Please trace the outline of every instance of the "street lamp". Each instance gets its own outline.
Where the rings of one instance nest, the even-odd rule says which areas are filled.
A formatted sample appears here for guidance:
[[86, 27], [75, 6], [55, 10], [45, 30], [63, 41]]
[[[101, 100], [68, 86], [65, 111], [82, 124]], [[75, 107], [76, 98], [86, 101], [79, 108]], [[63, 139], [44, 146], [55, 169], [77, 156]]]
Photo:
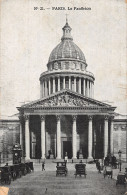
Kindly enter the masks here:
[[0, 167], [1, 165], [1, 151], [0, 153]]
[[120, 171], [121, 173], [121, 157], [122, 151], [120, 150], [118, 151], [119, 159]]

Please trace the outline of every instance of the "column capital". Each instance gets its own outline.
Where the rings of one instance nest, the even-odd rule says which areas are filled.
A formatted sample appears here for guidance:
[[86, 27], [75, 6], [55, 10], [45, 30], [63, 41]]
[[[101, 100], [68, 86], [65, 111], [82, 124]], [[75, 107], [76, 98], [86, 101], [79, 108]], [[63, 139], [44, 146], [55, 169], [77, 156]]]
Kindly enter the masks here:
[[24, 117], [25, 121], [29, 120], [30, 115], [29, 117], [29, 115], [24, 115]]
[[111, 121], [115, 120], [114, 119], [114, 116], [110, 116]]
[[109, 118], [108, 114], [107, 116], [106, 114], [104, 117], [105, 120], [108, 120]]
[[59, 77], [60, 79], [60, 75], [59, 75], [54, 76], [58, 79]]
[[57, 122], [60, 121], [61, 116], [60, 115], [56, 115]]
[[41, 122], [42, 121], [46, 120], [45, 119], [45, 115], [40, 115]]
[[88, 119], [91, 120], [93, 119], [93, 115], [88, 115]]
[[72, 120], [75, 121], [76, 121], [77, 117], [77, 115], [72, 115]]
[[23, 115], [19, 115], [18, 117], [20, 122], [22, 122], [23, 119]]

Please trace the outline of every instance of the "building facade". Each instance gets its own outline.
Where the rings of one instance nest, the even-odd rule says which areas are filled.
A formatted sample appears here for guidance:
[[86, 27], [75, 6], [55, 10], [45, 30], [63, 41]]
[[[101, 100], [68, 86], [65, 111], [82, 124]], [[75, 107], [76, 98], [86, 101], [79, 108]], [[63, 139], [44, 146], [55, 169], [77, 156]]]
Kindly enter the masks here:
[[36, 100], [17, 108], [19, 110], [20, 126], [20, 140], [26, 159], [35, 158], [55, 158], [59, 159], [64, 158], [66, 154], [71, 159], [81, 158], [80, 157], [89, 159], [96, 158], [104, 158], [109, 152], [113, 154], [113, 121], [115, 113], [114, 114], [115, 107], [96, 100], [94, 98], [94, 83], [95, 79], [93, 74], [87, 70], [87, 65], [84, 54], [81, 50], [73, 41], [71, 34], [71, 30], [72, 30], [67, 21], [63, 29], [63, 35], [60, 42], [53, 50], [50, 55], [47, 65], [47, 71], [42, 73], [40, 76], [40, 99]]
[[0, 121], [0, 164], [11, 160], [13, 159], [12, 152], [13, 145], [16, 143], [19, 143], [20, 139], [20, 126], [19, 119], [16, 117], [13, 118], [9, 117], [10, 118], [2, 119]]

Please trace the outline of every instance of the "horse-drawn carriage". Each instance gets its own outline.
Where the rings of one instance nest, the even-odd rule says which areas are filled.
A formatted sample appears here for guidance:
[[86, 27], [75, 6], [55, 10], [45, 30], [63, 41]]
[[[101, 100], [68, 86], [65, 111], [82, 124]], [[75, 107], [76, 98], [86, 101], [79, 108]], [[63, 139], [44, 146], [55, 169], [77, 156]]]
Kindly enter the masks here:
[[31, 173], [30, 163], [28, 162], [25, 163], [27, 173]]
[[110, 166], [105, 166], [104, 169], [103, 173], [104, 175], [104, 179], [106, 176], [111, 177], [111, 180], [113, 175], [112, 167]]
[[2, 167], [0, 167], [0, 178], [1, 184], [6, 183], [6, 184], [10, 184], [11, 182], [11, 174], [10, 167], [6, 166]]
[[29, 162], [29, 166], [32, 171], [34, 171], [33, 162]]
[[26, 175], [27, 173], [27, 171], [25, 163], [20, 163], [19, 165], [22, 175]]
[[56, 172], [56, 176], [59, 175], [63, 175], [67, 176], [68, 172], [68, 170], [66, 164], [68, 163], [64, 162], [57, 162], [57, 164], [56, 168], [57, 168]]
[[15, 166], [14, 165], [10, 165], [12, 166], [8, 166], [10, 167], [11, 177], [13, 180], [13, 181], [17, 178]]
[[12, 165], [15, 167], [16, 173], [16, 178], [20, 178], [22, 176], [22, 172], [19, 164], [14, 164], [16, 165]]
[[33, 162], [26, 162], [25, 164], [27, 172], [27, 173], [31, 173], [31, 171], [34, 171]]
[[127, 174], [120, 172], [119, 173], [117, 177], [116, 184], [116, 185], [121, 184], [125, 185], [126, 183], [126, 178], [127, 180], [126, 175]]
[[75, 173], [75, 179], [78, 174], [81, 178], [81, 175], [84, 175], [86, 179], [86, 174], [87, 176], [86, 171], [86, 164], [82, 163], [79, 163], [75, 165], [76, 172]]

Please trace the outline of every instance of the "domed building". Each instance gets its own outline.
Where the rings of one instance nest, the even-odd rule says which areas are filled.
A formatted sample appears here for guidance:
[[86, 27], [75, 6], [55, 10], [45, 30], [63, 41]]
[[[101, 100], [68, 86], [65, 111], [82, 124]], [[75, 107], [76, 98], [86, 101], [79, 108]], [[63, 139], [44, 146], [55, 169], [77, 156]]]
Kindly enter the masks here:
[[87, 70], [87, 63], [84, 54], [78, 46], [73, 41], [71, 30], [67, 20], [66, 23], [62, 30], [63, 30], [63, 35], [59, 44], [51, 52], [47, 65], [47, 71], [42, 73], [40, 76], [40, 99], [37, 100], [24, 105], [18, 108], [20, 115], [20, 142], [22, 146], [24, 155], [26, 159], [53, 158], [62, 159], [66, 156], [70, 159], [83, 158], [89, 160], [93, 158], [104, 158], [108, 152], [113, 153], [113, 120], [115, 107], [96, 100], [94, 98], [94, 83], [95, 79], [93, 74]]
[[49, 60], [47, 66], [48, 71], [41, 74], [40, 79], [41, 89], [41, 93], [40, 98], [48, 96], [56, 92], [60, 91], [64, 89], [68, 89], [83, 95], [87, 97], [93, 98], [93, 92], [94, 80], [94, 75], [86, 70], [87, 65], [86, 62], [85, 57], [83, 53], [79, 47], [73, 42], [73, 39], [71, 35], [71, 28], [68, 24], [68, 22], [67, 21], [65, 25], [63, 28], [63, 35], [61, 39], [61, 42], [54, 48], [49, 57]]

